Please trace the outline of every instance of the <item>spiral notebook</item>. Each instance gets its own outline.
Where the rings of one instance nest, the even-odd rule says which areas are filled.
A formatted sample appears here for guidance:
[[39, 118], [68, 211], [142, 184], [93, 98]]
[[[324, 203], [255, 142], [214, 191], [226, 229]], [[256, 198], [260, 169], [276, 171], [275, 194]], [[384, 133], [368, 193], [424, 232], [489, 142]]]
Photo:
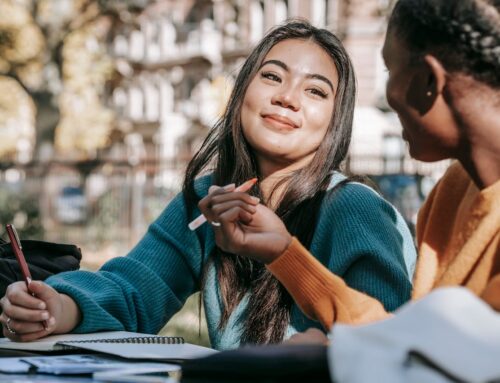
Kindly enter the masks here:
[[105, 332], [85, 334], [71, 334], [51, 336], [30, 342], [13, 342], [7, 339], [0, 339], [0, 349], [21, 350], [26, 351], [43, 352], [73, 350], [85, 350], [118, 356], [126, 358], [135, 359], [172, 360], [182, 360], [195, 358], [210, 355], [216, 351], [209, 348], [186, 343], [182, 337], [170, 337], [145, 334], [122, 331], [113, 331], [111, 332]]

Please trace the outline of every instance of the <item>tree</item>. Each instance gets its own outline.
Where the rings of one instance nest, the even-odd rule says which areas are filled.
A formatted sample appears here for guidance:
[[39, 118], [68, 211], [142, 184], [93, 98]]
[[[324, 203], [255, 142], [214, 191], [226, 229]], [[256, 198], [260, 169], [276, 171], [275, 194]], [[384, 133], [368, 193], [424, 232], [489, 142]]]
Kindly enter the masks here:
[[[10, 158], [19, 153], [18, 141], [21, 137], [31, 150], [43, 142], [54, 142], [58, 149], [68, 152], [77, 158], [90, 157], [97, 149], [107, 146], [113, 126], [113, 113], [103, 102], [106, 84], [115, 74], [112, 60], [107, 51], [109, 41], [114, 29], [124, 21], [132, 20], [147, 4], [146, 0], [111, 1], [97, 0], [1, 0], [0, 5], [0, 94], [8, 94], [10, 97], [0, 97], [0, 130], [3, 142], [0, 146], [0, 158]], [[24, 126], [21, 133], [18, 126]]]

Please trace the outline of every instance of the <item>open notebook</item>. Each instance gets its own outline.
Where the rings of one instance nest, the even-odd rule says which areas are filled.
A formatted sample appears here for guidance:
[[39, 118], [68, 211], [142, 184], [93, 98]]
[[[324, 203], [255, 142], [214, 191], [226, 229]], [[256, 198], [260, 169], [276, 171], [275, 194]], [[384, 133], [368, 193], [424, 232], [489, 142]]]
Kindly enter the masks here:
[[7, 339], [0, 339], [0, 349], [23, 350], [27, 351], [42, 352], [80, 349], [118, 356], [126, 358], [135, 359], [172, 360], [181, 360], [190, 359], [207, 356], [217, 351], [209, 348], [186, 343], [182, 337], [170, 337], [153, 335], [121, 331], [113, 331], [111, 332], [105, 332], [85, 334], [68, 334], [51, 336], [30, 342], [13, 342]]

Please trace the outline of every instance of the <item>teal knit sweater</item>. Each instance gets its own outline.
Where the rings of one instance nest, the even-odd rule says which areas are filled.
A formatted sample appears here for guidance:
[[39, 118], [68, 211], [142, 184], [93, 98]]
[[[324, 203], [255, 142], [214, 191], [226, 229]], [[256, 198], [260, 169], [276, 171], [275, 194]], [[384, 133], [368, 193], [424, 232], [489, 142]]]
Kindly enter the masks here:
[[[192, 216], [188, 217], [183, 197], [180, 193], [150, 226], [146, 234], [126, 257], [118, 257], [106, 262], [98, 272], [79, 271], [62, 273], [49, 278], [46, 282], [60, 292], [71, 296], [79, 306], [82, 313], [82, 320], [72, 332], [83, 333], [107, 330], [125, 330], [156, 334], [172, 316], [180, 309], [187, 298], [199, 289], [202, 263], [202, 258], [206, 261], [215, 244], [211, 225], [204, 225], [192, 233], [186, 225], [200, 212], [196, 209]], [[347, 284], [380, 300], [387, 310], [394, 310], [410, 298], [411, 280], [416, 255], [412, 237], [402, 218], [393, 207], [366, 186], [355, 183], [348, 183], [337, 188], [324, 199], [310, 251], [329, 269], [346, 280]], [[212, 347], [220, 350], [239, 347], [247, 296], [240, 302], [223, 330], [218, 329], [221, 313], [221, 303], [215, 269], [212, 262], [208, 269], [203, 293], [207, 324]], [[318, 323], [310, 320], [301, 313], [297, 306], [293, 306], [286, 337], [310, 327], [319, 327]], [[198, 195], [206, 195], [211, 181], [211, 177], [203, 177], [195, 184]], [[332, 182], [334, 184], [342, 179], [343, 175], [337, 174]]]

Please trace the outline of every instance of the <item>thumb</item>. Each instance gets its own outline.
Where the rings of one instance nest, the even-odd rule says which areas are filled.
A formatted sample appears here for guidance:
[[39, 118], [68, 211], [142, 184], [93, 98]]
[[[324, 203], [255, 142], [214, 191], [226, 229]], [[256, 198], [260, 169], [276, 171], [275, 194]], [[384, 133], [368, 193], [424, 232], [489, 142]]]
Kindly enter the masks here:
[[217, 191], [225, 192], [234, 191], [235, 187], [235, 185], [236, 184], [232, 183], [224, 186], [211, 185], [208, 190], [208, 193], [211, 194], [216, 191]]
[[42, 300], [46, 301], [52, 299], [58, 293], [52, 287], [41, 281], [32, 281], [29, 285], [29, 290], [36, 295], [36, 297]]
[[208, 192], [210, 194], [211, 194], [216, 191], [220, 189], [221, 189], [221, 187], [216, 185], [213, 185], [209, 187]]

